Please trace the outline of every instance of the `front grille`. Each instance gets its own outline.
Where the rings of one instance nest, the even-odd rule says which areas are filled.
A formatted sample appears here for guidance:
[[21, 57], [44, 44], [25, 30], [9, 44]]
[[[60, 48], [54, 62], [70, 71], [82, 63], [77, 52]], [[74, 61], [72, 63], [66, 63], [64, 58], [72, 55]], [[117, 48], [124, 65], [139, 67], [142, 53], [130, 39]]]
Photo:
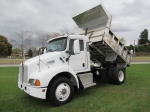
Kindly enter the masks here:
[[27, 66], [24, 66], [24, 83], [28, 83], [28, 70]]
[[19, 81], [22, 81], [22, 64], [19, 68]]
[[22, 66], [22, 64], [19, 68], [19, 81], [20, 81], [24, 83], [28, 83], [28, 70], [27, 66]]

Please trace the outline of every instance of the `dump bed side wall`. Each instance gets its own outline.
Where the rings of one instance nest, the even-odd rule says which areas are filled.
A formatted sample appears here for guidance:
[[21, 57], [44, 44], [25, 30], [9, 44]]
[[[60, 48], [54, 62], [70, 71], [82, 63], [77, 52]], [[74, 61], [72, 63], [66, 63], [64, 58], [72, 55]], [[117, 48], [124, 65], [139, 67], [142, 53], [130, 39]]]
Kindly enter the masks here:
[[[119, 40], [109, 29], [108, 36], [105, 36], [104, 40], [105, 42], [106, 43], [111, 47], [118, 56], [118, 57], [122, 58], [122, 61], [120, 61], [121, 62], [127, 62], [125, 63], [130, 64], [132, 55], [129, 51]], [[118, 59], [118, 63], [119, 61]]]
[[118, 39], [110, 30], [111, 23], [112, 19], [112, 17], [102, 4], [99, 5], [88, 10], [74, 17], [73, 18], [73, 19], [80, 29], [80, 30], [79, 34], [84, 35], [86, 30], [87, 34], [87, 36], [89, 36], [91, 42], [88, 44], [90, 44], [90, 48], [91, 60], [93, 60], [95, 62], [99, 62], [104, 66], [114, 65], [117, 66], [122, 67], [120, 66], [125, 67], [130, 65], [131, 57], [131, 55], [127, 48], [121, 43]]
[[99, 62], [106, 66], [113, 65], [121, 66], [125, 67], [130, 65], [131, 60], [132, 56], [128, 49], [124, 46], [114, 34], [107, 28], [103, 29], [95, 30], [92, 32], [88, 32], [88, 34], [90, 37], [90, 41], [91, 41], [90, 45], [90, 49], [91, 59], [92, 60], [95, 62]]

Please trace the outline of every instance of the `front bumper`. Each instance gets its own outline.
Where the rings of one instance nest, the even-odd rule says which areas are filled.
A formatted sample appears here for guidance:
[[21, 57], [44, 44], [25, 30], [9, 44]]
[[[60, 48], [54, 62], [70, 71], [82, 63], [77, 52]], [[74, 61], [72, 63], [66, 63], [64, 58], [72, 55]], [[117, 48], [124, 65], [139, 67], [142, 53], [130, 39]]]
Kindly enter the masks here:
[[37, 87], [33, 87], [26, 84], [22, 83], [18, 81], [18, 87], [22, 90], [24, 91], [31, 96], [42, 99], [46, 99], [46, 95], [47, 89], [46, 87], [39, 87], [41, 88]]

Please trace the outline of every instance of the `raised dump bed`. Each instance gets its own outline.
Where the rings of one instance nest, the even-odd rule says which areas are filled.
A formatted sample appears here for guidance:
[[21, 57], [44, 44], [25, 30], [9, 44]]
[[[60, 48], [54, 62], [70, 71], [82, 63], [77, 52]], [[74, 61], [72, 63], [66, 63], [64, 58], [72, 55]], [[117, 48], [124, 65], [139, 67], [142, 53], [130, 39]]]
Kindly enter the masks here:
[[131, 61], [132, 55], [129, 51], [119, 40], [110, 29], [111, 25], [112, 17], [108, 12], [103, 6], [102, 4], [101, 4], [97, 6], [74, 17], [73, 18], [76, 23], [80, 29], [78, 34], [90, 36], [89, 37], [90, 41], [89, 46], [90, 44], [90, 48], [91, 60], [96, 63], [100, 63], [104, 66], [107, 67], [113, 65], [120, 67], [124, 67], [129, 66]]

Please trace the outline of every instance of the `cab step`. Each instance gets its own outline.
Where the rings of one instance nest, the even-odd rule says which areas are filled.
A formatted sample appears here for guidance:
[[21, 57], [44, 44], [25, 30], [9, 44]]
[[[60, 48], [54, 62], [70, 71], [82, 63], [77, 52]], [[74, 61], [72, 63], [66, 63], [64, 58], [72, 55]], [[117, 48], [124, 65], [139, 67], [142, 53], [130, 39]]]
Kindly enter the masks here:
[[84, 88], [84, 89], [92, 86], [95, 86], [96, 84], [93, 79], [93, 74], [91, 73], [86, 73], [82, 74], [79, 74], [77, 75], [81, 83]]
[[83, 85], [85, 89], [86, 88], [91, 87], [91, 86], [95, 86], [97, 84], [95, 83], [91, 83]]

